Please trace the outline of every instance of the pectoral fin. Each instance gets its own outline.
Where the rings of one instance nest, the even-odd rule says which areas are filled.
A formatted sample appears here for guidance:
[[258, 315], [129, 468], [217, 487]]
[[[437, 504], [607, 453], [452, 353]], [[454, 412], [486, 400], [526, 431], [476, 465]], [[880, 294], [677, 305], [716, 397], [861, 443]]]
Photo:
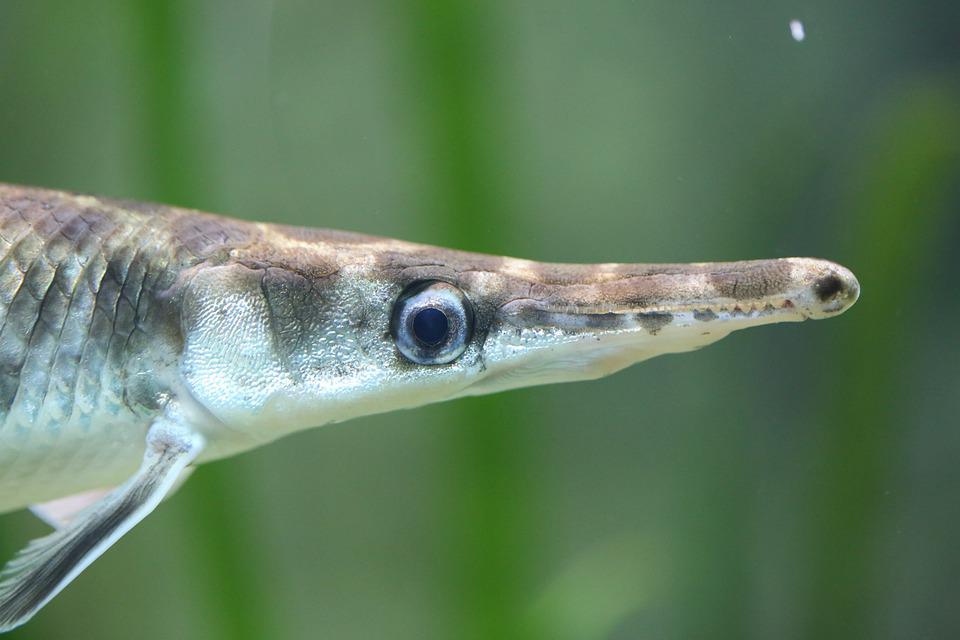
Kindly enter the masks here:
[[29, 508], [35, 515], [55, 529], [59, 529], [65, 526], [84, 510], [100, 500], [116, 488], [111, 487], [92, 490], [34, 505]]
[[121, 486], [102, 497], [50, 535], [32, 541], [11, 560], [0, 573], [0, 633], [23, 624], [117, 540], [154, 509], [175, 484], [183, 471], [202, 449], [203, 438], [184, 426], [174, 412], [155, 420], [148, 433], [146, 450], [140, 470]]
[[[116, 487], [107, 487], [87, 491], [42, 503], [31, 505], [29, 510], [43, 521], [55, 529], [59, 529], [65, 526], [86, 509], [116, 489]], [[165, 495], [164, 499], [171, 497], [192, 473], [196, 467], [188, 465], [179, 475], [173, 485]]]

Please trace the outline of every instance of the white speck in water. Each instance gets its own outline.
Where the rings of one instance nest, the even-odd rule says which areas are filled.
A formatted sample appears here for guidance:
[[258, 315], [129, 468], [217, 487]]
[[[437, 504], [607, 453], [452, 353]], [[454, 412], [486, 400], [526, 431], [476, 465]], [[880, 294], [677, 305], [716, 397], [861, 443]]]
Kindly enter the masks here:
[[798, 42], [802, 42], [805, 38], [805, 33], [804, 26], [802, 22], [798, 20], [791, 20], [789, 24], [791, 34], [794, 40]]

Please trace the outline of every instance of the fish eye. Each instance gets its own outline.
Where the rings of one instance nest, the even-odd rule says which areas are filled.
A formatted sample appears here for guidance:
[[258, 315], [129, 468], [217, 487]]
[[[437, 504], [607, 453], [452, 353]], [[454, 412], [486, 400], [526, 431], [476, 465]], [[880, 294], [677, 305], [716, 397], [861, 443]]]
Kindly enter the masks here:
[[447, 364], [453, 362], [463, 353], [473, 334], [474, 316], [472, 305], [460, 289], [449, 283], [440, 281], [426, 281], [412, 284], [403, 292], [394, 305], [391, 322], [391, 333], [398, 349], [408, 359], [419, 364], [430, 365]]

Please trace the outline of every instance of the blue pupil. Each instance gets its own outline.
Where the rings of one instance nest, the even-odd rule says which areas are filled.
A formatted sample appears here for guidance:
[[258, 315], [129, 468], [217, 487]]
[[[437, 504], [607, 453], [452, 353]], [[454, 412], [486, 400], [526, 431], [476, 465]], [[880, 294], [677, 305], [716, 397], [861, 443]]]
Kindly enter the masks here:
[[425, 308], [416, 313], [413, 319], [412, 327], [415, 336], [418, 341], [427, 346], [436, 346], [446, 339], [449, 328], [449, 322], [447, 316], [440, 310], [436, 308]]

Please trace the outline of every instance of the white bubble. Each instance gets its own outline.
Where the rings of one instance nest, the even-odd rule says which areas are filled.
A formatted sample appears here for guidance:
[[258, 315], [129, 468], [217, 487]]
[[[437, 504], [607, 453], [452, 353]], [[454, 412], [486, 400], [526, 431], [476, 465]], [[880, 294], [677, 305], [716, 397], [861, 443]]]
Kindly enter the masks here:
[[802, 42], [805, 38], [805, 33], [804, 26], [802, 22], [798, 20], [791, 20], [789, 24], [791, 34], [794, 40], [798, 42]]

